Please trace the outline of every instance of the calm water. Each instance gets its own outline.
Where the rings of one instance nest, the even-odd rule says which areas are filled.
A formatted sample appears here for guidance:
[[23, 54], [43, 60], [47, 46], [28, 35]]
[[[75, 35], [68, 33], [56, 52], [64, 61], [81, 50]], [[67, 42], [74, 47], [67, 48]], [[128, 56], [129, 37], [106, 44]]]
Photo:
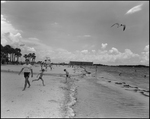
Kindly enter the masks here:
[[[140, 67], [136, 68], [126, 67], [111, 67], [99, 66], [98, 69], [98, 73], [105, 72], [109, 73], [116, 77], [117, 78], [121, 79], [121, 80], [133, 85], [137, 86], [141, 88], [143, 88], [147, 90], [149, 90], [149, 68], [145, 68], [141, 67], [140, 69]], [[119, 74], [119, 73], [122, 73], [120, 77]], [[146, 75], [146, 78], [143, 76]]]

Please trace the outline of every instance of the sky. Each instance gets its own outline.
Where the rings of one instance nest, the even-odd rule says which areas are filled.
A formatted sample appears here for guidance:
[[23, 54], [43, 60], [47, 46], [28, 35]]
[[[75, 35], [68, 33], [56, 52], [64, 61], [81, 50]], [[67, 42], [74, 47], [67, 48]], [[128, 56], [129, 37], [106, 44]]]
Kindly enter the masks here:
[[[21, 49], [23, 55], [34, 52], [36, 55], [36, 61], [44, 61], [46, 57], [50, 57], [53, 62], [64, 62], [68, 63], [70, 61], [89, 61], [97, 64], [116, 65], [135, 65], [140, 64], [145, 65], [149, 65], [149, 1], [93, 1], [19, 1], [1, 1], [1, 44], [4, 46], [8, 44], [15, 48], [17, 47]], [[111, 27], [114, 23], [125, 24], [126, 28], [124, 32], [122, 27], [117, 28], [117, 24]], [[24, 61], [23, 56], [20, 60]]]

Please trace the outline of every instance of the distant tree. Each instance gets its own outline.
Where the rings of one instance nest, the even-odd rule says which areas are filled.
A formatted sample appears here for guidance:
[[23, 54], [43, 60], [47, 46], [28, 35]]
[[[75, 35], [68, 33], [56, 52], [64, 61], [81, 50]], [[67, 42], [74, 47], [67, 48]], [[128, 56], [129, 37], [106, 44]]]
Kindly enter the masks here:
[[10, 58], [9, 61], [11, 61], [11, 59], [12, 47], [10, 45], [6, 45], [6, 47], [5, 45], [3, 50], [7, 57], [9, 57], [10, 54]]
[[15, 50], [15, 55], [17, 58], [17, 62], [19, 62], [19, 57], [21, 57], [22, 56], [21, 51], [21, 49], [17, 48]]
[[28, 57], [27, 53], [26, 55], [25, 53], [23, 57], [25, 58], [25, 61]]

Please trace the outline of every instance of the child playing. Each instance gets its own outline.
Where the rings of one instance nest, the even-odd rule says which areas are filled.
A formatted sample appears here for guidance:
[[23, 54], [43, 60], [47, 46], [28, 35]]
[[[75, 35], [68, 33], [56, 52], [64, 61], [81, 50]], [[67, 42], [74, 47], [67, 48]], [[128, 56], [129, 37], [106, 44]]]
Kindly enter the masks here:
[[33, 72], [32, 67], [29, 63], [29, 60], [28, 59], [24, 60], [26, 61], [24, 65], [23, 66], [23, 67], [19, 73], [18, 75], [20, 75], [20, 74], [24, 69], [24, 74], [25, 82], [24, 87], [22, 91], [24, 91], [26, 89], [27, 83], [29, 85], [28, 88], [30, 87], [30, 83], [28, 79], [29, 79], [30, 73], [31, 71], [31, 77], [33, 77]]
[[66, 73], [66, 82], [64, 83], [67, 83], [67, 78], [70, 78], [69, 73], [65, 68], [64, 70]]
[[41, 79], [42, 81], [43, 86], [45, 86], [44, 83], [44, 81], [42, 77], [45, 70], [43, 68], [41, 71], [37, 76], [38, 77], [39, 75], [39, 78], [37, 79], [32, 80], [32, 82], [35, 81], [37, 81]]

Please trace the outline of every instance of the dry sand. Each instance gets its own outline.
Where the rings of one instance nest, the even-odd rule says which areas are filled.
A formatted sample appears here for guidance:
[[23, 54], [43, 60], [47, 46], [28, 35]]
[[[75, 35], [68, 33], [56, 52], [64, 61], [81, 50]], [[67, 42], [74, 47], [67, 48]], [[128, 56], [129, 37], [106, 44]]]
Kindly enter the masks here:
[[[46, 86], [42, 86], [42, 82], [39, 81], [31, 83], [31, 88], [24, 90], [26, 91], [21, 91], [23, 87], [24, 80], [23, 75], [19, 76], [14, 73], [2, 73], [1, 78], [2, 86], [1, 97], [2, 95], [1, 105], [2, 103], [1, 110], [2, 117], [76, 117], [74, 118], [83, 117], [110, 118], [114, 117], [115, 118], [124, 118], [122, 117], [131, 118], [131, 117], [138, 118], [149, 118], [149, 96], [145, 96], [140, 93], [140, 91], [136, 92], [132, 90], [125, 90], [131, 88], [124, 88], [122, 84], [114, 84], [117, 82], [122, 81], [115, 77], [110, 74], [104, 72], [96, 75], [93, 70], [87, 69], [92, 73], [85, 76], [80, 75], [83, 70], [82, 68], [77, 68], [73, 69], [69, 67], [59, 66], [61, 67], [54, 67], [53, 71], [47, 71], [46, 75], [43, 76]], [[64, 76], [59, 74], [64, 74], [63, 69], [66, 68], [70, 72], [72, 76], [68, 83], [64, 85]], [[34, 68], [35, 73], [40, 69]], [[14, 69], [9, 67], [10, 70], [17, 70], [19, 69]], [[4, 65], [3, 69], [8, 70], [8, 66], [7, 69]], [[58, 74], [53, 76], [52, 74]], [[51, 73], [51, 75], [48, 74]]]
[[[12, 74], [12, 70], [13, 71], [19, 72], [21, 70], [21, 66], [14, 66], [10, 65], [8, 66], [2, 66], [1, 69], [2, 69], [1, 76], [1, 117], [4, 118], [15, 117], [15, 118], [19, 117], [23, 118], [30, 117], [40, 117], [44, 118], [55, 117], [64, 117], [64, 113], [65, 115], [66, 113], [63, 109], [64, 103], [67, 97], [65, 97], [66, 91], [64, 89], [67, 85], [64, 83], [65, 79], [64, 77], [60, 77], [59, 75], [64, 73], [63, 69], [66, 68], [70, 73], [74, 72], [69, 68], [64, 66], [56, 67], [55, 66], [53, 71], [48, 70], [45, 74], [53, 73], [55, 74], [59, 74], [58, 76], [44, 75], [43, 78], [46, 86], [43, 86], [41, 81], [33, 82], [31, 80], [37, 78], [35, 74], [34, 77], [29, 79], [31, 84], [31, 87], [26, 89], [25, 91], [22, 91], [24, 84], [24, 79], [23, 74], [19, 75], [18, 74], [14, 72]], [[40, 67], [33, 67], [33, 70], [36, 75], [40, 69]]]

